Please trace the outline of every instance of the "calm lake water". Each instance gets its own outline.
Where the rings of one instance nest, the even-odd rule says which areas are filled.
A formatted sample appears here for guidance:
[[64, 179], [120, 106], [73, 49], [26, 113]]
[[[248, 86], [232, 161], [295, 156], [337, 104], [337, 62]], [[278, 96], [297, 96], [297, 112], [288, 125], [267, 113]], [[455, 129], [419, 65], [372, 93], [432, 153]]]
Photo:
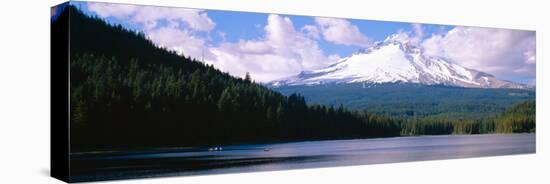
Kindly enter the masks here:
[[289, 143], [263, 144], [224, 146], [218, 151], [209, 151], [209, 147], [199, 148], [171, 149], [161, 150], [149, 150], [125, 152], [71, 154], [72, 181], [87, 181], [152, 177], [226, 173], [308, 168], [355, 165], [446, 159], [505, 155], [535, 153], [535, 134], [490, 134], [488, 135], [458, 135], [405, 137], [370, 139], [293, 142]]

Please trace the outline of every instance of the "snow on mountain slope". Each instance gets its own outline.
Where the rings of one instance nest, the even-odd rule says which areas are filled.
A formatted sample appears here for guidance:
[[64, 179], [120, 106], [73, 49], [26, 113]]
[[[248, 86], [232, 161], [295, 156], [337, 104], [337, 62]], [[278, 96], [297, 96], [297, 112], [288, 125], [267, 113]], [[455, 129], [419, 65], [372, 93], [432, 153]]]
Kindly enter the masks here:
[[497, 79], [493, 76], [489, 74], [460, 66], [447, 61], [441, 58], [432, 57], [424, 55], [421, 49], [411, 43], [406, 35], [400, 34], [394, 34], [382, 42], [375, 43], [372, 47], [359, 51], [348, 57], [342, 59], [334, 64], [322, 69], [311, 71], [304, 71], [296, 76], [280, 80], [273, 81], [267, 84], [274, 87], [293, 85], [314, 85], [336, 83], [365, 83], [369, 84], [386, 83], [413, 83], [431, 85], [444, 85], [464, 87], [491, 88], [525, 88], [525, 85]]

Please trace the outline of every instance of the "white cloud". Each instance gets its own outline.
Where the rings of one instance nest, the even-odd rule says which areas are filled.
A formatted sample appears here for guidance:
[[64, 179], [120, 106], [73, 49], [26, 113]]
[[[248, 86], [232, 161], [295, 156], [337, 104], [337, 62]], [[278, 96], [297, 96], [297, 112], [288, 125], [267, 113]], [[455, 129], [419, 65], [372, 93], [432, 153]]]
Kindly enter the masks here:
[[[536, 60], [536, 56], [535, 49], [531, 49], [527, 50], [523, 53], [525, 60], [526, 63], [529, 64], [535, 64]], [[533, 45], [534, 47], [534, 42]]]
[[318, 28], [316, 26], [312, 25], [305, 25], [301, 28], [301, 32], [308, 36], [309, 37], [315, 39], [319, 39], [320, 37], [320, 32]]
[[179, 54], [193, 57], [199, 59], [203, 57], [211, 57], [211, 54], [206, 47], [206, 44], [204, 40], [200, 38], [195, 36], [189, 31], [184, 29], [180, 29], [169, 27], [163, 27], [156, 29], [150, 30], [145, 33], [149, 39], [159, 46], [175, 51]]
[[329, 18], [322, 18], [316, 17], [315, 21], [320, 28], [323, 36], [325, 40], [338, 44], [350, 46], [353, 45], [362, 47], [366, 47], [370, 45], [370, 41], [368, 37], [362, 34], [358, 28], [358, 27], [352, 24], [348, 21], [343, 19]]
[[[210, 37], [210, 31], [215, 27], [215, 22], [210, 19], [205, 11], [192, 9], [143, 6], [103, 3], [88, 3], [88, 9], [103, 18], [112, 17], [138, 25], [148, 38], [158, 45], [184, 55], [200, 59], [204, 57], [204, 62], [211, 64], [218, 68], [235, 76], [243, 77], [248, 71], [256, 81], [265, 82], [294, 75], [304, 70], [316, 69], [326, 65], [339, 58], [338, 55], [325, 56], [315, 39], [319, 38], [320, 33], [317, 27], [310, 25], [296, 31], [290, 18], [277, 15], [268, 15], [267, 24], [262, 30], [260, 25], [259, 31], [264, 31], [265, 35], [259, 38], [250, 40], [241, 40], [237, 42], [226, 42], [224, 37], [229, 36], [224, 32], [215, 32], [223, 41], [216, 46], [209, 45]], [[207, 34], [198, 34], [198, 32], [207, 32]]]
[[456, 27], [444, 34], [435, 34], [423, 41], [422, 46], [426, 54], [446, 58], [454, 62], [463, 66], [493, 74], [498, 78], [510, 80], [519, 79], [528, 80], [535, 77], [535, 32], [515, 30], [469, 27]]
[[88, 10], [95, 13], [99, 16], [105, 18], [112, 17], [141, 24], [147, 29], [152, 29], [157, 27], [161, 21], [173, 26], [182, 24], [191, 29], [198, 31], [208, 31], [214, 28], [215, 24], [208, 16], [204, 10], [179, 8], [178, 8], [147, 6], [129, 5], [125, 4], [105, 3], [87, 2]]
[[250, 72], [253, 79], [261, 82], [265, 82], [294, 75], [304, 70], [316, 69], [329, 64], [340, 56], [334, 55], [327, 57], [319, 47], [316, 41], [303, 32], [296, 31], [290, 18], [277, 15], [268, 15], [267, 25], [264, 28], [265, 36], [255, 40], [241, 40], [235, 43], [223, 43], [218, 47], [210, 49], [216, 58], [208, 62], [225, 71], [237, 76], [244, 76], [246, 72]]
[[[366, 47], [370, 45], [370, 39], [361, 33], [357, 26], [344, 19], [324, 18], [315, 18], [315, 25], [306, 25], [296, 31], [289, 17], [274, 15], [268, 16], [266, 27], [257, 24], [258, 31], [264, 31], [265, 35], [257, 39], [225, 42], [226, 33], [219, 31], [215, 32], [223, 41], [216, 46], [209, 45], [210, 39], [210, 32], [216, 25], [204, 10], [147, 6], [141, 6], [106, 3], [87, 3], [88, 10], [103, 18], [112, 17], [141, 26], [140, 29], [156, 44], [178, 52], [178, 53], [197, 58], [205, 57], [205, 62], [212, 64], [224, 71], [236, 76], [244, 76], [245, 72], [250, 72], [254, 79], [264, 82], [296, 74], [301, 71], [316, 69], [331, 63], [341, 57], [337, 55], [326, 56], [316, 41], [322, 36], [326, 41], [342, 45]], [[425, 39], [425, 34], [421, 24], [411, 24], [413, 30], [408, 33], [401, 32], [397, 34], [409, 41], [422, 46], [426, 54], [445, 58], [464, 66], [493, 74], [499, 78], [513, 80], [519, 78], [525, 81], [535, 81], [535, 67], [536, 63], [535, 32], [500, 29], [461, 27], [457, 27], [447, 32], [434, 34]]]
[[207, 13], [203, 10], [178, 8], [162, 7], [144, 6], [140, 6], [140, 7], [136, 14], [132, 17], [132, 21], [144, 24], [155, 23], [159, 21], [167, 21], [169, 24], [174, 25], [184, 24], [188, 27], [194, 30], [201, 31], [210, 31], [215, 27], [215, 23], [208, 17]]
[[139, 7], [140, 6], [122, 4], [108, 3], [101, 3], [89, 2], [87, 3], [88, 7], [88, 10], [96, 13], [98, 16], [106, 18], [106, 17], [127, 18], [128, 18], [136, 12]]
[[211, 31], [215, 26], [215, 23], [210, 19], [204, 10], [164, 7], [131, 5], [121, 4], [87, 2], [88, 10], [95, 13], [99, 16], [105, 18], [112, 17], [135, 24], [141, 25], [141, 31], [152, 41], [159, 46], [175, 51], [180, 54], [197, 58], [208, 57], [212, 56], [207, 47], [206, 42], [203, 38], [197, 36], [197, 32]]
[[417, 44], [421, 42], [424, 36], [424, 32], [421, 24], [416, 23], [412, 23], [414, 24], [411, 24], [414, 35], [411, 39], [411, 42]]

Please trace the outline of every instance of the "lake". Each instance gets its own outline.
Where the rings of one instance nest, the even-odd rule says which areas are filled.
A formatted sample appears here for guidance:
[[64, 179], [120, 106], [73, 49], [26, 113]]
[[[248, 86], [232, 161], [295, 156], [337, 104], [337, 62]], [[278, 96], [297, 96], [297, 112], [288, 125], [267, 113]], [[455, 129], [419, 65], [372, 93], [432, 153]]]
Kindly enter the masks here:
[[489, 134], [485, 135], [460, 135], [426, 136], [343, 140], [313, 141], [282, 143], [238, 145], [218, 147], [177, 148], [170, 149], [112, 152], [77, 153], [71, 155], [71, 181], [89, 181], [167, 176], [174, 176], [262, 171], [356, 165], [432, 160], [519, 154], [536, 153], [535, 134]]

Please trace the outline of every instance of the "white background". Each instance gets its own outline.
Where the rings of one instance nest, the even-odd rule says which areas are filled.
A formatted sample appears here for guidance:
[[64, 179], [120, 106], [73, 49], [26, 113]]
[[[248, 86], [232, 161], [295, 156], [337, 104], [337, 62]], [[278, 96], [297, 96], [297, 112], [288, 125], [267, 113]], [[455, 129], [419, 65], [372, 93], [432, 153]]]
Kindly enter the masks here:
[[[380, 0], [367, 2], [358, 0], [321, 0], [313, 1], [297, 0], [257, 1], [241, 0], [199, 0], [192, 1], [176, 0], [112, 0], [108, 2], [120, 2], [214, 9], [278, 13], [395, 21], [507, 28], [537, 30], [537, 153], [529, 155], [478, 158], [361, 166], [253, 173], [129, 180], [113, 182], [112, 183], [301, 183], [492, 183], [550, 183], [550, 155], [549, 126], [544, 125], [549, 120], [548, 77], [548, 66], [545, 62], [549, 43], [549, 5], [542, 0], [491, 1], [461, 0], [446, 1], [438, 0]], [[36, 184], [63, 183], [49, 176], [50, 80], [49, 37], [50, 7], [63, 1], [57, 0], [42, 0], [32, 1], [4, 0], [0, 6], [0, 183], [21, 183]]]

